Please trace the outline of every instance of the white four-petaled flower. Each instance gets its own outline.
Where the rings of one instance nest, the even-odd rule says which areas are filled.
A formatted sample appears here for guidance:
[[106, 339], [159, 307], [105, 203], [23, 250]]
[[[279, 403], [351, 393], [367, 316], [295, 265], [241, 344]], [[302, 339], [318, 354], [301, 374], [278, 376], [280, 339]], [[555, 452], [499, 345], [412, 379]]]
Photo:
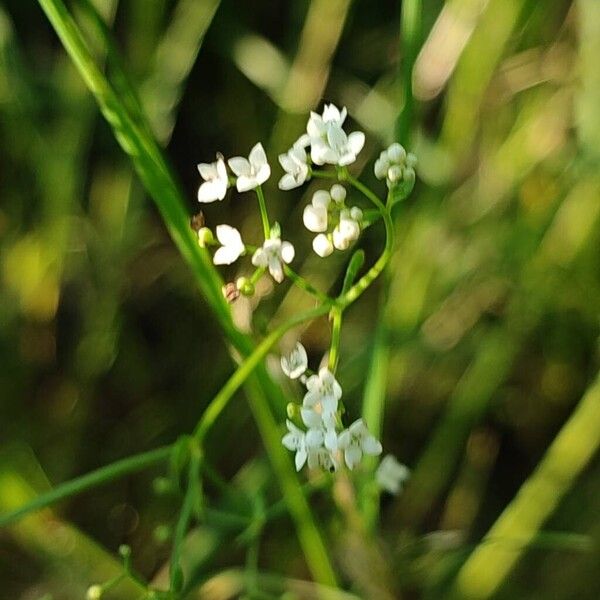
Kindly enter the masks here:
[[262, 247], [257, 249], [252, 257], [252, 264], [258, 267], [268, 268], [271, 275], [276, 282], [280, 283], [284, 279], [283, 265], [288, 264], [293, 260], [295, 253], [294, 247], [290, 242], [284, 241], [277, 237], [271, 237], [265, 241]]
[[351, 470], [361, 461], [363, 454], [376, 456], [382, 452], [382, 448], [381, 444], [368, 430], [363, 420], [358, 419], [338, 436], [338, 448], [344, 451], [344, 458], [347, 466]]
[[392, 455], [388, 453], [382, 460], [374, 475], [378, 484], [383, 490], [395, 495], [401, 491], [404, 483], [410, 476], [410, 471], [406, 466], [402, 464]]
[[255, 188], [269, 179], [271, 171], [264, 149], [261, 143], [257, 143], [250, 152], [248, 159], [239, 156], [229, 159], [228, 163], [231, 169], [237, 177], [236, 184], [238, 192], [244, 192]]
[[298, 341], [291, 353], [287, 356], [281, 356], [281, 366], [284, 373], [287, 376], [291, 379], [296, 379], [300, 377], [304, 374], [308, 367], [308, 359], [306, 351], [303, 345]]
[[215, 265], [229, 265], [236, 261], [245, 250], [245, 246], [238, 230], [228, 225], [225, 224], [216, 226], [216, 235], [218, 240], [222, 246], [214, 253], [213, 261]]
[[301, 186], [307, 179], [309, 171], [308, 162], [308, 158], [305, 150], [302, 146], [294, 145], [288, 152], [279, 156], [279, 161], [282, 167], [286, 172], [279, 181], [278, 186], [281, 190], [289, 190]]
[[329, 369], [325, 367], [319, 370], [318, 375], [313, 375], [307, 379], [306, 384], [307, 392], [304, 397], [301, 412], [302, 418], [305, 424], [309, 427], [315, 427], [324, 426], [325, 429], [332, 429], [335, 425], [336, 415], [338, 408], [338, 402], [342, 395], [342, 391], [341, 387]]
[[311, 146], [311, 159], [316, 165], [333, 164], [344, 166], [353, 163], [364, 145], [365, 139], [364, 132], [353, 132], [347, 135], [342, 127], [347, 115], [345, 106], [341, 111], [333, 104], [325, 105], [322, 115], [312, 112], [307, 125], [307, 133], [297, 141], [297, 145]]
[[221, 200], [225, 197], [228, 185], [228, 179], [226, 167], [223, 158], [219, 157], [215, 163], [202, 163], [198, 164], [198, 169], [202, 178], [206, 181], [200, 185], [198, 192], [198, 201], [204, 203], [209, 203], [217, 200]]
[[315, 467], [315, 462], [319, 462], [317, 457], [318, 453], [318, 449], [322, 446], [323, 440], [323, 435], [321, 431], [309, 429], [307, 432], [303, 432], [290, 421], [286, 420], [288, 431], [284, 436], [281, 443], [288, 449], [296, 452], [295, 459], [295, 465], [298, 472], [308, 459], [310, 469]]

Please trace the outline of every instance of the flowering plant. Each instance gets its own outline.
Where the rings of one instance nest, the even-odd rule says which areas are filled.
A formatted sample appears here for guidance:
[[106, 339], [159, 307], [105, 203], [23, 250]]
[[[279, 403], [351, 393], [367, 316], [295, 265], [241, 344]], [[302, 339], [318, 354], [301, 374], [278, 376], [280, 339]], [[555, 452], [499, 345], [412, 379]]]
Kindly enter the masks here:
[[[370, 190], [351, 175], [347, 167], [355, 162], [365, 143], [365, 134], [357, 130], [346, 135], [343, 127], [348, 111], [328, 103], [321, 114], [311, 112], [305, 131], [287, 152], [279, 155], [279, 163], [285, 172], [279, 181], [279, 188], [286, 191], [299, 187], [314, 178], [334, 180], [329, 189], [317, 189], [303, 211], [303, 223], [309, 232], [316, 234], [312, 241], [313, 251], [323, 259], [336, 251], [346, 251], [358, 240], [362, 231], [371, 224], [360, 207], [348, 203], [347, 184], [370, 201], [385, 224], [386, 241], [383, 253], [374, 265], [355, 283], [355, 278], [361, 265], [351, 261], [342, 293], [335, 298], [317, 290], [290, 266], [295, 256], [294, 245], [281, 239], [281, 229], [278, 223], [271, 224], [262, 185], [270, 178], [271, 170], [263, 145], [257, 142], [247, 158], [235, 157], [227, 161], [231, 174], [227, 172], [224, 158], [218, 153], [216, 163], [197, 165], [203, 180], [198, 192], [198, 200], [203, 203], [222, 201], [229, 187], [234, 185], [238, 192], [255, 191], [258, 201], [264, 238], [258, 247], [245, 244], [238, 230], [226, 224], [216, 226], [216, 239], [209, 227], [201, 227], [198, 231], [199, 244], [206, 248], [214, 248], [213, 261], [215, 265], [230, 264], [248, 253], [255, 270], [249, 278], [243, 277], [225, 287], [227, 298], [233, 301], [241, 294], [254, 295], [256, 282], [268, 272], [275, 282], [281, 283], [287, 275], [293, 283], [314, 296], [328, 311], [333, 324], [331, 344], [326, 365], [314, 374], [308, 369], [308, 353], [299, 341], [290, 355], [281, 358], [282, 371], [292, 379], [299, 379], [306, 387], [301, 406], [293, 403], [288, 406], [287, 432], [281, 440], [284, 446], [295, 453], [296, 470], [305, 466], [335, 471], [344, 465], [351, 470], [360, 464], [363, 455], [378, 456], [383, 447], [360, 417], [345, 429], [340, 408], [342, 389], [335, 376], [338, 359], [342, 313], [379, 275], [389, 260], [393, 246], [391, 210], [394, 203], [407, 196], [414, 184], [416, 158], [396, 142], [381, 153], [374, 166], [375, 177], [386, 180], [389, 195], [385, 204]], [[334, 171], [318, 168], [327, 165], [334, 166]]]

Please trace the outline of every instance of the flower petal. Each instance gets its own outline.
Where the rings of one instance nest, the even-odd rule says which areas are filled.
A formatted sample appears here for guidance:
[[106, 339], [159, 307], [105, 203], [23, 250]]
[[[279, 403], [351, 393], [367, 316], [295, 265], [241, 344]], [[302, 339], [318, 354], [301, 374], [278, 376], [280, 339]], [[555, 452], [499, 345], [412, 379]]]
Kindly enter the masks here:
[[364, 452], [366, 454], [375, 456], [381, 454], [382, 450], [382, 446], [380, 442], [372, 435], [368, 435], [362, 442], [362, 449]]
[[358, 155], [363, 148], [365, 143], [365, 133], [358, 131], [349, 133], [347, 143], [349, 148], [354, 155]]
[[249, 156], [249, 162], [251, 166], [254, 170], [256, 172], [264, 166], [268, 166], [266, 154], [264, 149], [261, 143], [259, 141], [251, 150]]
[[278, 184], [279, 189], [286, 191], [296, 188], [302, 185], [303, 181], [297, 181], [290, 173], [286, 173], [286, 174], [282, 176]]
[[237, 260], [240, 256], [240, 252], [236, 248], [227, 246], [221, 246], [215, 253], [213, 259], [213, 263], [216, 265], [227, 265], [231, 264]]
[[268, 258], [266, 252], [262, 248], [258, 248], [253, 255], [251, 261], [254, 266], [261, 267], [266, 267], [268, 263]]
[[258, 184], [257, 180], [252, 176], [241, 175], [237, 178], [236, 185], [238, 192], [245, 192], [255, 188]]
[[297, 472], [298, 470], [299, 472], [306, 462], [308, 456], [306, 451], [303, 447], [296, 452], [295, 459], [295, 465]]
[[281, 257], [286, 264], [291, 263], [295, 255], [295, 251], [294, 247], [290, 242], [284, 241], [281, 246], [280, 254], [281, 252]]
[[239, 177], [243, 175], [247, 176], [251, 174], [251, 166], [249, 162], [246, 158], [237, 156], [239, 157], [234, 157], [228, 160], [228, 164], [235, 175]]
[[207, 181], [216, 178], [218, 175], [216, 167], [214, 163], [199, 163], [197, 167], [202, 178]]
[[206, 181], [200, 185], [197, 196], [199, 202], [204, 203], [209, 203], [224, 198], [224, 193], [221, 197], [221, 190], [218, 181]]

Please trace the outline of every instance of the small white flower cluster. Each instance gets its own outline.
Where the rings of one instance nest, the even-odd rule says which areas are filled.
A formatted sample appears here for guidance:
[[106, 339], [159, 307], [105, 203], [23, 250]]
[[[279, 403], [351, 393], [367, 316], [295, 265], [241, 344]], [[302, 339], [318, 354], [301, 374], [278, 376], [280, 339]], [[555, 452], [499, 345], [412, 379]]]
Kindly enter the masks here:
[[[238, 156], [228, 160], [228, 164], [235, 177], [237, 192], [245, 192], [256, 188], [270, 178], [271, 170], [262, 144], [257, 143], [250, 152], [248, 158]], [[295, 251], [291, 243], [281, 240], [279, 227], [273, 227], [269, 238], [264, 240], [262, 247], [256, 249], [252, 257], [252, 262], [255, 266], [267, 268], [275, 281], [281, 282], [284, 276], [283, 271], [284, 264], [288, 264], [294, 259]], [[216, 241], [210, 229], [203, 227], [198, 230], [199, 243], [203, 247], [220, 244], [213, 257], [214, 265], [230, 265], [247, 251], [238, 229], [225, 224], [216, 226]], [[224, 199], [229, 183], [229, 179], [224, 158], [217, 154], [217, 162], [209, 164], [202, 163], [197, 166], [204, 181], [198, 191], [198, 200], [204, 204]]]
[[[228, 165], [236, 177], [236, 187], [239, 193], [254, 189], [269, 179], [271, 172], [264, 149], [261, 143], [257, 143], [251, 150], [248, 158], [240, 157], [234, 157], [228, 160]], [[230, 183], [224, 158], [217, 153], [217, 161], [213, 163], [199, 163], [198, 169], [204, 182], [200, 186], [198, 192], [198, 201], [202, 203], [210, 203], [223, 200], [225, 196]]]
[[316, 254], [322, 257], [328, 257], [335, 248], [339, 250], [346, 250], [360, 235], [363, 214], [361, 209], [357, 207], [348, 208], [345, 203], [346, 191], [344, 187], [339, 184], [334, 184], [329, 191], [319, 190], [314, 193], [311, 203], [305, 207], [303, 214], [303, 221], [306, 228], [310, 231], [317, 234], [313, 240], [313, 248]]
[[282, 443], [288, 449], [295, 452], [295, 466], [298, 471], [307, 463], [309, 468], [322, 468], [329, 471], [338, 470], [343, 459], [347, 467], [351, 470], [360, 463], [363, 455], [379, 455], [382, 451], [381, 443], [370, 433], [362, 419], [358, 419], [346, 429], [342, 428], [338, 403], [342, 396], [342, 388], [328, 368], [321, 368], [318, 374], [310, 374], [307, 378], [308, 365], [307, 352], [301, 344], [297, 343], [291, 354], [281, 359], [282, 371], [292, 379], [300, 379], [305, 385], [307, 390], [300, 409], [300, 417], [306, 430], [301, 429], [290, 420], [286, 421], [288, 432], [283, 436]]
[[415, 170], [417, 160], [415, 155], [411, 153], [407, 153], [403, 146], [398, 143], [393, 143], [385, 150], [381, 152], [379, 158], [375, 161], [374, 168], [374, 172], [376, 177], [381, 180], [386, 179], [387, 186], [391, 189], [402, 182], [407, 181], [414, 181], [415, 177]]
[[279, 156], [279, 162], [286, 173], [279, 181], [279, 189], [288, 190], [301, 186], [308, 178], [310, 174], [309, 159], [306, 148], [310, 147], [310, 159], [314, 164], [319, 166], [327, 164], [345, 166], [353, 163], [364, 146], [365, 136], [363, 132], [358, 131], [347, 134], [342, 128], [348, 112], [344, 106], [340, 111], [334, 104], [325, 105], [322, 115], [311, 112], [307, 125], [306, 132], [294, 144], [288, 152]]

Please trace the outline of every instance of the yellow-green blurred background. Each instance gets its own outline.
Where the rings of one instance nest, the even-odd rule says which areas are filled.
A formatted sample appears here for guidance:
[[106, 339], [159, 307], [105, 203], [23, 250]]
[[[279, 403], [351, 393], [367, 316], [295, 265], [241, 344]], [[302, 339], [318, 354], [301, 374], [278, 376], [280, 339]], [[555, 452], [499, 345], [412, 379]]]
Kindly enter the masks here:
[[[462, 563], [533, 472], [597, 375], [600, 295], [600, 8], [599, 0], [427, 0], [403, 3], [421, 9], [410, 30], [401, 32], [401, 2], [373, 0], [93, 0], [115, 37], [116, 48], [186, 196], [190, 215], [197, 210], [198, 163], [247, 152], [256, 141], [264, 142], [274, 173], [266, 188], [268, 205], [297, 249], [296, 268], [323, 288], [341, 283], [342, 259], [317, 260], [301, 227], [301, 212], [315, 186], [284, 193], [277, 190], [277, 156], [301, 134], [308, 112], [328, 101], [347, 106], [353, 127], [367, 132], [367, 145], [354, 167], [377, 192], [385, 191], [372, 175], [372, 160], [398, 133], [419, 159], [417, 188], [395, 216], [398, 244], [391, 268], [389, 301], [382, 307], [377, 285], [351, 308], [344, 323], [339, 376], [350, 418], [358, 417], [379, 319], [389, 355], [383, 445], [416, 471], [410, 487], [400, 498], [384, 497], [376, 551], [347, 526], [348, 517], [327, 491], [310, 497], [345, 586], [362, 598], [445, 598]], [[4, 0], [0, 16], [0, 511], [16, 506], [39, 491], [127, 455], [168, 443], [191, 428], [233, 369], [222, 334], [140, 182], [36, 1]], [[82, 599], [87, 586], [119, 570], [113, 558], [120, 543], [132, 545], [134, 567], [149, 580], [159, 577], [170, 551], [155, 529], [172, 526], [180, 499], [153, 494], [154, 471], [132, 476], [80, 496], [0, 532], [0, 599]], [[600, 597], [600, 470], [593, 456], [571, 482], [561, 478], [563, 497], [493, 596], [506, 599], [595, 599]], [[242, 502], [260, 489], [271, 502], [280, 497], [243, 394], [239, 394], [209, 437], [208, 460], [225, 480], [234, 480]], [[267, 528], [259, 559], [260, 569], [297, 578], [309, 577], [290, 520], [284, 515]], [[244, 551], [231, 534], [206, 526], [197, 529], [193, 549], [200, 579], [244, 563]], [[260, 335], [275, 320], [299, 310], [307, 300], [284, 285], [253, 303], [241, 299], [233, 308], [238, 323]], [[209, 226], [228, 222], [258, 240], [261, 228], [253, 198], [238, 195], [204, 209]], [[316, 364], [330, 344], [324, 320], [305, 330], [302, 338]], [[93, 30], [84, 0], [68, 2], [102, 63], [107, 52]], [[381, 249], [383, 232], [375, 225], [364, 237], [368, 261]], [[232, 581], [203, 590], [206, 598], [238, 597]], [[551, 486], [527, 509], [534, 514], [559, 496]], [[224, 272], [227, 280], [250, 271], [245, 262]], [[415, 101], [408, 121], [405, 100], [410, 79]], [[206, 494], [218, 504], [222, 491], [209, 483]], [[403, 67], [412, 62], [411, 47], [419, 50], [410, 78]], [[556, 452], [550, 470], [570, 463]], [[133, 591], [116, 591], [113, 598], [134, 598]], [[519, 547], [519, 538], [496, 543]]]

